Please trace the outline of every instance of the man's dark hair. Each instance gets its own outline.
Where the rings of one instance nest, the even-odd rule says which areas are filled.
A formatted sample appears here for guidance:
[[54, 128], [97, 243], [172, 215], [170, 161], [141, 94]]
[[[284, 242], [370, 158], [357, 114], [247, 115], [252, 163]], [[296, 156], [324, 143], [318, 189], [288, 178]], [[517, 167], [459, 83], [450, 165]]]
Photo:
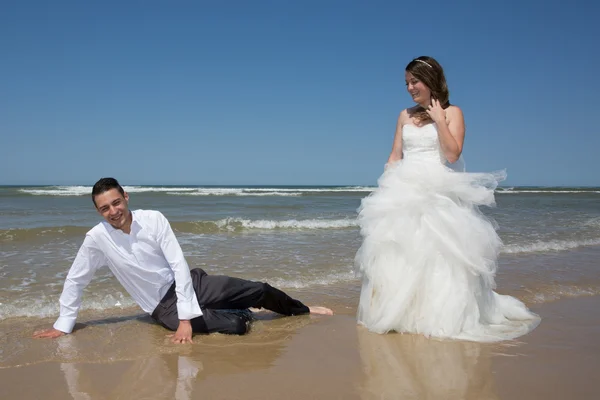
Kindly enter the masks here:
[[96, 207], [95, 196], [99, 195], [112, 189], [117, 189], [123, 197], [124, 195], [124, 191], [123, 189], [116, 179], [108, 177], [110, 178], [102, 178], [95, 183], [92, 190], [92, 199]]

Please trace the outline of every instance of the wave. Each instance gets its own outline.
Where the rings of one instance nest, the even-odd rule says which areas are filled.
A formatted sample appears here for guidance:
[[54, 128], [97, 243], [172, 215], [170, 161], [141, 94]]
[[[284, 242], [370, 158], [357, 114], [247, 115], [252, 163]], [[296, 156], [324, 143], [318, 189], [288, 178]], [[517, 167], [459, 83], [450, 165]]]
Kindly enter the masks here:
[[[40, 296], [37, 293], [35, 301], [31, 298], [22, 298], [8, 304], [1, 304], [0, 313], [0, 320], [12, 317], [35, 317], [39, 318], [56, 317], [59, 315], [59, 311], [58, 296]], [[101, 296], [92, 296], [86, 295], [82, 304], [81, 311], [94, 310], [99, 311], [115, 309], [122, 309], [136, 307], [138, 306], [129, 296], [117, 291], [114, 293], [107, 293]]]
[[[213, 221], [171, 222], [171, 226], [176, 232], [186, 234], [208, 234], [233, 233], [259, 231], [272, 231], [332, 230], [355, 229], [359, 227], [356, 219], [349, 218], [335, 219], [319, 219], [257, 220], [229, 217]], [[57, 239], [64, 239], [76, 237], [83, 237], [91, 227], [71, 226], [63, 226], [59, 227], [44, 227], [25, 229], [14, 229], [0, 230], [0, 243], [5, 242], [47, 241]], [[522, 242], [505, 245], [501, 253], [510, 254], [543, 253], [566, 251], [582, 247], [593, 246], [600, 246], [600, 238], [540, 241], [530, 243]], [[595, 227], [600, 223], [600, 219], [595, 218], [588, 221], [583, 225]]]
[[600, 190], [586, 189], [529, 189], [502, 188], [498, 188], [495, 193], [498, 194], [600, 194]]
[[[128, 193], [153, 193], [180, 196], [186, 195], [197, 196], [297, 196], [328, 193], [369, 193], [377, 188], [373, 186], [358, 186], [297, 187], [250, 187], [226, 187], [172, 186], [123, 186]], [[501, 187], [496, 190], [496, 194], [600, 194], [599, 188], [595, 187], [586, 188], [582, 187]], [[17, 190], [21, 193], [39, 196], [78, 196], [91, 195], [92, 186], [68, 186], [25, 187]]]
[[[147, 186], [123, 186], [124, 190], [129, 193], [163, 193], [168, 195], [225, 196], [298, 196], [308, 194], [331, 193], [342, 193], [371, 192], [375, 188], [366, 186], [315, 187], [290, 187], [286, 188], [274, 187], [266, 187], [262, 188], [248, 187], [231, 188], [225, 187], [179, 187]], [[41, 196], [78, 196], [91, 195], [92, 186], [53, 186], [49, 187], [22, 188], [17, 191], [30, 195]]]
[[592, 218], [582, 223], [582, 226], [586, 227], [599, 228], [600, 228], [600, 217], [595, 217], [597, 218]]
[[329, 286], [356, 281], [358, 280], [354, 272], [350, 271], [334, 273], [325, 276], [319, 277], [318, 276], [295, 279], [292, 280], [283, 278], [268, 278], [264, 280], [273, 286], [284, 289], [303, 289], [318, 286]]
[[505, 246], [502, 251], [503, 253], [514, 254], [529, 253], [559, 251], [565, 251], [581, 247], [590, 246], [600, 246], [600, 238], [592, 238], [594, 239], [574, 240], [563, 240], [543, 241], [527, 244], [513, 244]]
[[598, 285], [588, 284], [551, 284], [549, 285], [541, 285], [529, 291], [529, 294], [525, 296], [528, 302], [539, 304], [547, 303], [566, 298], [575, 298], [579, 297], [600, 295], [600, 288]]
[[0, 242], [17, 242], [43, 239], [45, 240], [59, 238], [64, 238], [76, 236], [83, 236], [92, 227], [64, 226], [59, 227], [47, 227], [31, 228], [27, 229], [23, 228], [19, 229], [14, 229], [0, 230]]
[[167, 195], [186, 196], [300, 196], [304, 194], [301, 192], [288, 192], [280, 191], [258, 192], [249, 191], [242, 189], [199, 189], [195, 191], [179, 192], [166, 192]]
[[[59, 312], [58, 295], [41, 295], [37, 294], [26, 295], [14, 300], [10, 303], [0, 303], [0, 320], [13, 317], [35, 317], [40, 318], [57, 317]], [[264, 281], [276, 287], [283, 289], [305, 289], [313, 287], [349, 284], [357, 280], [353, 272], [349, 271], [337, 272], [322, 276], [300, 277], [294, 279], [258, 277], [257, 280]], [[93, 293], [89, 292], [85, 294], [81, 310], [92, 310], [99, 311], [134, 308], [138, 308], [136, 304], [115, 281], [113, 289], [106, 288]], [[31, 300], [35, 296], [35, 301]]]
[[[357, 227], [356, 219], [335, 219], [329, 220], [325, 219], [287, 220], [254, 220], [232, 217], [214, 221], [176, 222], [171, 222], [171, 226], [178, 232], [193, 234], [206, 234], [224, 232], [240, 232], [246, 230], [306, 230], [329, 229], [343, 229]], [[66, 238], [84, 235], [93, 227], [67, 226], [59, 227], [43, 227], [24, 229], [14, 229], [0, 230], [0, 242], [12, 242], [33, 241], [41, 239], [46, 240], [60, 238]]]
[[[600, 281], [581, 283], [542, 283], [526, 289], [526, 293], [518, 295], [520, 298], [528, 303], [539, 304], [547, 303], [566, 298], [573, 298], [600, 295]], [[351, 290], [361, 281], [355, 277], [354, 272], [346, 271], [339, 271], [323, 276], [316, 276], [292, 278], [271, 278], [257, 277], [256, 280], [266, 281], [270, 284], [283, 290], [293, 289], [308, 292], [324, 288], [337, 286], [338, 290]], [[59, 295], [45, 295], [37, 292], [22, 296], [18, 299], [0, 304], [0, 320], [18, 317], [53, 318], [58, 316], [59, 307], [57, 299]], [[105, 315], [105, 311], [130, 309], [142, 312], [131, 298], [130, 298], [115, 281], [115, 287], [111, 289], [107, 288], [94, 293], [86, 293], [83, 301], [81, 310], [100, 311]]]
[[174, 229], [181, 232], [199, 234], [225, 232], [239, 232], [245, 230], [273, 230], [277, 229], [300, 230], [327, 229], [339, 229], [352, 228], [358, 225], [356, 219], [337, 219], [333, 220], [317, 219], [298, 220], [294, 219], [288, 220], [253, 220], [238, 218], [227, 218], [215, 221], [175, 222], [171, 224]]
[[[92, 190], [92, 186], [51, 186], [53, 187], [33, 188], [23, 188], [19, 189], [19, 192], [39, 196], [78, 196], [91, 195]], [[150, 187], [128, 186], [123, 186], [124, 190], [129, 193], [155, 192], [159, 193], [172, 191], [181, 192], [186, 192], [195, 190], [195, 188], [183, 187]]]

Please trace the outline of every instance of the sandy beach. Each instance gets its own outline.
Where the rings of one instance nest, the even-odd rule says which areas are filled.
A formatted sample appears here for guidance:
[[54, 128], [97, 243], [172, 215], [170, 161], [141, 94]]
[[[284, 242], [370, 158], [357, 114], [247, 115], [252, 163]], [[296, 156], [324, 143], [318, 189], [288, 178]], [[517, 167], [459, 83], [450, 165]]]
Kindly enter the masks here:
[[434, 340], [415, 335], [399, 334], [376, 335], [356, 325], [352, 307], [346, 302], [335, 303], [337, 313], [334, 317], [311, 316], [280, 318], [260, 312], [252, 333], [243, 337], [218, 335], [196, 336], [194, 345], [169, 345], [166, 331], [150, 322], [149, 318], [139, 314], [103, 318], [79, 324], [76, 333], [56, 340], [34, 340], [26, 337], [35, 327], [25, 321], [12, 325], [2, 341], [3, 363], [0, 373], [1, 399], [190, 399], [195, 398], [218, 399], [506, 399], [592, 399], [600, 397], [600, 386], [595, 379], [600, 363], [600, 296], [586, 296], [559, 300], [532, 308], [544, 318], [538, 328], [520, 340], [493, 344]]

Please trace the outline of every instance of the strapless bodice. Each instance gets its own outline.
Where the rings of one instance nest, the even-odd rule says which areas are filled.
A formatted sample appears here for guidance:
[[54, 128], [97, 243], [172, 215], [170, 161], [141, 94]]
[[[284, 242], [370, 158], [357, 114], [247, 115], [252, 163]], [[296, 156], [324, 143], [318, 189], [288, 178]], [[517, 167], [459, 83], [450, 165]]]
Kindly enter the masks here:
[[436, 123], [431, 123], [420, 127], [410, 124], [404, 125], [402, 129], [403, 148], [404, 160], [417, 160], [430, 161], [443, 164], [445, 161], [441, 153]]

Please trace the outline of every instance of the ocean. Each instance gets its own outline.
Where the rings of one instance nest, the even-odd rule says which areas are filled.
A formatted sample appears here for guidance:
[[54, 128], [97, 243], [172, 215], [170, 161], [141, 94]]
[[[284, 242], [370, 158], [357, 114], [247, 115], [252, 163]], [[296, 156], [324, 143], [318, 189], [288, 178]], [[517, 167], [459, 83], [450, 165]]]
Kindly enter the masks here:
[[[211, 274], [223, 274], [267, 282], [299, 296], [308, 303], [314, 298], [339, 307], [353, 309], [358, 302], [359, 282], [353, 271], [353, 259], [361, 241], [356, 219], [359, 202], [375, 188], [362, 186], [295, 186], [251, 187], [157, 186], [125, 186], [130, 196], [130, 209], [158, 209], [170, 220], [191, 268], [201, 267]], [[481, 210], [496, 221], [504, 246], [499, 262], [497, 292], [518, 296], [529, 305], [569, 297], [600, 295], [600, 188], [579, 188], [503, 187], [496, 191], [497, 207]], [[1, 186], [0, 194], [0, 326], [26, 318], [30, 323], [36, 319], [52, 321], [58, 314], [58, 301], [65, 277], [87, 230], [102, 220], [93, 207], [88, 186]], [[82, 308], [88, 317], [141, 312], [106, 267], [102, 268], [85, 291]]]

